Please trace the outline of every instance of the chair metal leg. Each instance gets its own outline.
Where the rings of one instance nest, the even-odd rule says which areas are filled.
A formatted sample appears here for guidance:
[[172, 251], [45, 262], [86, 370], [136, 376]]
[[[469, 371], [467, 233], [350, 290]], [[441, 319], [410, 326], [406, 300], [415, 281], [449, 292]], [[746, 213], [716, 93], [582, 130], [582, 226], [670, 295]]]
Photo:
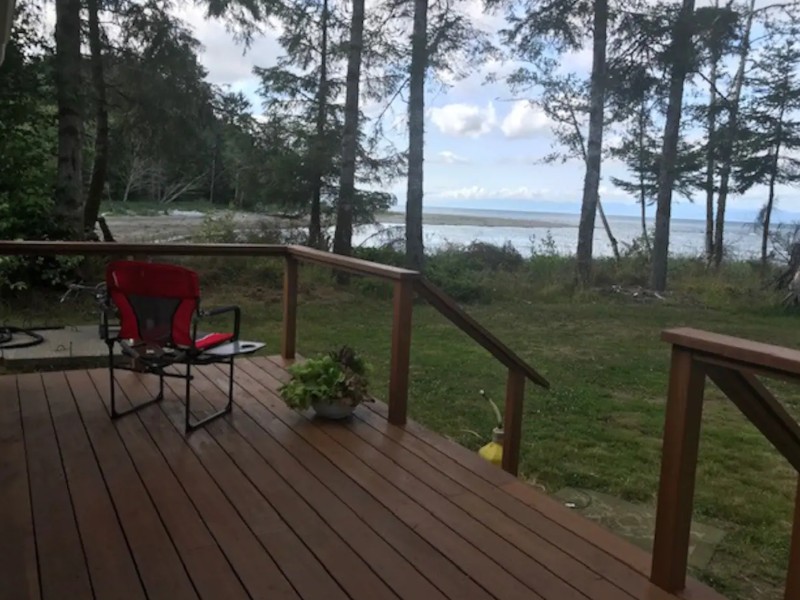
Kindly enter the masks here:
[[193, 423], [190, 420], [190, 402], [191, 386], [190, 365], [187, 364], [186, 399], [185, 410], [185, 432], [189, 433], [207, 424], [212, 421], [229, 413], [232, 411], [233, 393], [233, 379], [234, 369], [233, 358], [230, 359], [228, 402], [224, 408]]
[[116, 410], [115, 403], [115, 384], [114, 367], [113, 344], [112, 342], [107, 343], [109, 354], [108, 353], [109, 361], [110, 387], [110, 404], [111, 418], [114, 419], [119, 416]]
[[154, 398], [143, 403], [122, 411], [118, 411], [116, 407], [115, 376], [113, 348], [113, 343], [108, 344], [109, 352], [110, 395], [111, 419], [114, 420], [126, 415], [136, 412], [150, 405], [161, 401], [164, 397], [164, 375], [162, 370], [159, 374], [159, 394]]
[[229, 380], [229, 390], [227, 408], [227, 412], [231, 412], [232, 408], [233, 399], [234, 379], [234, 358], [233, 355], [230, 359]]

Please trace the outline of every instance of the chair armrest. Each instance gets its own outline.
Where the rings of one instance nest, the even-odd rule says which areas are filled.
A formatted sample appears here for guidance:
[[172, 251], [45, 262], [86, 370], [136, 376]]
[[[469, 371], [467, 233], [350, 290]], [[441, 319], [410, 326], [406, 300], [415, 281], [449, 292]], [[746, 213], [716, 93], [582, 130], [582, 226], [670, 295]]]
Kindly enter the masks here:
[[233, 312], [234, 314], [234, 326], [233, 339], [238, 341], [239, 337], [241, 318], [241, 311], [240, 306], [232, 305], [199, 311], [195, 323], [193, 334], [193, 339], [196, 338], [196, 329], [197, 321], [202, 319], [216, 316], [222, 314]]

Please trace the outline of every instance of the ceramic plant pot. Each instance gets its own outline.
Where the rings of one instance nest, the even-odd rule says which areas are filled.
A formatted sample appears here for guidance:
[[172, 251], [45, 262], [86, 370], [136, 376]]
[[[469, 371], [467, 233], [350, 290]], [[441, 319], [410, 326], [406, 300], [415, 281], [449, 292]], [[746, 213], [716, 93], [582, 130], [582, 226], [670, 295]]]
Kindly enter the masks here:
[[340, 420], [349, 417], [353, 412], [355, 407], [341, 403], [332, 403], [317, 402], [312, 403], [312, 407], [317, 415], [323, 418], [334, 420]]

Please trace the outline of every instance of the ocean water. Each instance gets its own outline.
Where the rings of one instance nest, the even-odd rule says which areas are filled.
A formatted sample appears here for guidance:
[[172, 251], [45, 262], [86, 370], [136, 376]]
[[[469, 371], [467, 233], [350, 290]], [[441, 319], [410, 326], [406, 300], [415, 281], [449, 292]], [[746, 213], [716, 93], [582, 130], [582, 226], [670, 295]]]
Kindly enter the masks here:
[[[423, 234], [426, 248], [433, 250], [451, 244], [468, 244], [474, 241], [501, 244], [509, 242], [524, 256], [529, 256], [534, 248], [541, 248], [541, 241], [549, 236], [560, 254], [573, 254], [576, 250], [579, 219], [579, 215], [556, 213], [443, 208], [427, 208], [426, 214], [448, 215], [489, 219], [500, 219], [547, 222], [547, 226], [541, 227], [512, 226], [446, 225], [424, 224]], [[679, 256], [697, 256], [704, 252], [704, 221], [673, 218], [670, 233], [670, 253]], [[737, 258], [743, 259], [760, 256], [761, 233], [755, 230], [752, 223], [726, 222], [725, 243]], [[640, 218], [608, 215], [610, 227], [622, 250], [624, 246], [640, 236], [641, 230]], [[353, 245], [375, 246], [381, 244], [384, 238], [380, 233], [381, 229], [398, 227], [398, 224], [380, 223], [376, 225], [358, 228], [354, 233]], [[598, 216], [595, 232], [593, 252], [595, 256], [613, 256], [612, 250], [601, 221]], [[649, 218], [648, 229], [652, 229], [654, 222]]]

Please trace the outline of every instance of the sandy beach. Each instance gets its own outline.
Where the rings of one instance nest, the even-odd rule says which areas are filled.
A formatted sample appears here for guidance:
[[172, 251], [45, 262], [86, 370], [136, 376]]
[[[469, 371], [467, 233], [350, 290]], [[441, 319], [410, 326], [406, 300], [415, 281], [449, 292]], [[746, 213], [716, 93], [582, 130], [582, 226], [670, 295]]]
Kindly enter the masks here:
[[[488, 216], [470, 215], [453, 215], [434, 213], [426, 213], [423, 217], [424, 225], [495, 227], [540, 228], [567, 228], [571, 226], [563, 223], [544, 220], [530, 219], [514, 219]], [[405, 224], [405, 213], [391, 212], [376, 214], [376, 222], [387, 224]]]

